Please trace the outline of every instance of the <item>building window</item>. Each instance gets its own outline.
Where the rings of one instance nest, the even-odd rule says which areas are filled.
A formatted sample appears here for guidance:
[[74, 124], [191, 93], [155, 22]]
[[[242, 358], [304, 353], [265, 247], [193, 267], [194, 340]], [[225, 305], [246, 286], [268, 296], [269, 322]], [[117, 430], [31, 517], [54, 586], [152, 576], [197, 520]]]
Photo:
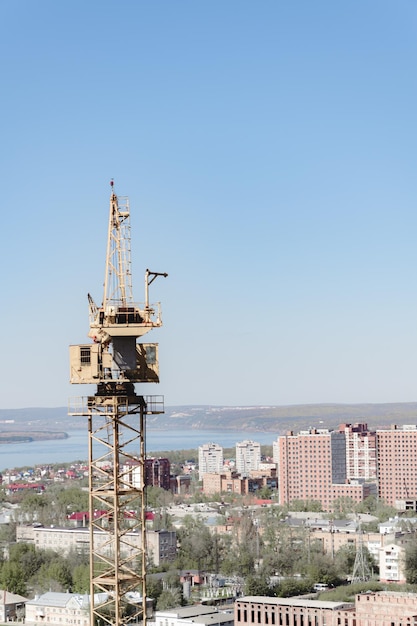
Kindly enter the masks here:
[[91, 363], [91, 352], [90, 347], [81, 347], [80, 350], [80, 363], [83, 365], [90, 365]]

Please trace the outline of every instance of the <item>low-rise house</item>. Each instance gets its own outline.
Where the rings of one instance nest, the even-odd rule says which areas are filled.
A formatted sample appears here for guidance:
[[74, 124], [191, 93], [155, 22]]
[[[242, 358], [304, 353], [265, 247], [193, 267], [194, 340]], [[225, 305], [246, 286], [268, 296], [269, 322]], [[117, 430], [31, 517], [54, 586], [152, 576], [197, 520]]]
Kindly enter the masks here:
[[5, 590], [0, 590], [0, 622], [4, 623], [11, 621], [22, 621], [25, 613], [25, 604], [28, 599], [20, 595], [11, 593]]
[[[87, 594], [75, 594], [69, 593], [47, 592], [32, 600], [26, 601], [26, 613], [25, 624], [31, 626], [38, 626], [43, 623], [45, 624], [61, 626], [90, 626], [90, 596]], [[106, 601], [108, 594], [96, 594], [94, 598], [96, 604]]]
[[258, 596], [250, 596], [239, 598], [235, 604], [235, 626], [243, 626], [256, 624], [260, 626], [298, 626], [302, 625], [323, 626], [414, 626], [417, 622], [417, 594], [389, 592], [367, 592], [356, 595], [354, 603], [323, 601], [306, 597], [281, 598]]
[[194, 626], [208, 626], [212, 625], [225, 626], [233, 626], [234, 622], [234, 618], [233, 611], [227, 612], [213, 606], [199, 605], [183, 607], [179, 607], [163, 611], [156, 611], [154, 618], [155, 626], [188, 626], [192, 624]]

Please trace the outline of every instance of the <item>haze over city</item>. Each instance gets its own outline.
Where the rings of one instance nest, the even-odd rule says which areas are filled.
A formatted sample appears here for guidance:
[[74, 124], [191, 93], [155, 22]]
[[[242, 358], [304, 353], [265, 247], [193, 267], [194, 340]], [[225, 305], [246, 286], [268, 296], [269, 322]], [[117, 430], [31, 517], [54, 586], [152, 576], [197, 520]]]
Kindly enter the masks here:
[[68, 345], [87, 341], [88, 323], [87, 292], [101, 302], [104, 272], [110, 178], [115, 180], [115, 193], [131, 198], [133, 282], [135, 300], [142, 301], [145, 268], [170, 274], [151, 286], [151, 301], [161, 301], [164, 326], [148, 338], [159, 343], [161, 383], [145, 392], [164, 394], [166, 404], [275, 405], [310, 403], [410, 402], [416, 400], [417, 345], [416, 150], [417, 4], [407, 1], [365, 0], [359, 3], [250, 1], [172, 2], [70, 2], [7, 0], [0, 7], [3, 30], [0, 44], [3, 88], [1, 127], [3, 306], [1, 332], [2, 408], [66, 405], [68, 396], [87, 395], [87, 389], [69, 386]]

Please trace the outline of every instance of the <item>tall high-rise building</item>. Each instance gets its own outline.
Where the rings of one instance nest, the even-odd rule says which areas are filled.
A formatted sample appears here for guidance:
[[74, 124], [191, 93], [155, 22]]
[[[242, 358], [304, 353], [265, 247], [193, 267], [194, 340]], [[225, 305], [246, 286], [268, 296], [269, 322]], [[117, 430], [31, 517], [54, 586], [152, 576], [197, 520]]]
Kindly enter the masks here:
[[168, 458], [147, 458], [145, 461], [145, 486], [154, 486], [162, 488], [166, 490], [170, 490], [170, 462]]
[[339, 426], [339, 431], [344, 432], [346, 439], [346, 473], [347, 479], [355, 479], [369, 481], [376, 481], [377, 477], [376, 431], [369, 431], [366, 423], [362, 423], [350, 424], [346, 423]]
[[223, 448], [219, 444], [213, 443], [207, 443], [200, 446], [198, 450], [199, 454], [199, 480], [202, 480], [205, 473], [221, 473], [223, 470]]
[[417, 499], [417, 425], [409, 425], [399, 426], [393, 425], [390, 430], [377, 430], [377, 455], [378, 477], [378, 492], [381, 499], [391, 506], [396, 506], [397, 501]]
[[[162, 488], [166, 490], [170, 490], [170, 461], [166, 458], [147, 458], [144, 462], [144, 486], [154, 486]], [[139, 460], [128, 460], [123, 467], [123, 470], [129, 483], [134, 486], [142, 485], [142, 466]]]
[[261, 447], [259, 443], [250, 440], [246, 440], [236, 444], [236, 471], [243, 477], [248, 477], [253, 470], [258, 470], [261, 460]]
[[349, 480], [347, 474], [347, 459], [346, 436], [344, 430], [332, 431], [325, 429], [309, 429], [296, 435], [292, 432], [278, 438], [278, 480], [279, 502], [283, 505], [288, 504], [295, 500], [319, 501], [324, 510], [332, 510], [334, 501], [347, 496], [358, 503], [373, 491], [370, 485], [358, 480]]

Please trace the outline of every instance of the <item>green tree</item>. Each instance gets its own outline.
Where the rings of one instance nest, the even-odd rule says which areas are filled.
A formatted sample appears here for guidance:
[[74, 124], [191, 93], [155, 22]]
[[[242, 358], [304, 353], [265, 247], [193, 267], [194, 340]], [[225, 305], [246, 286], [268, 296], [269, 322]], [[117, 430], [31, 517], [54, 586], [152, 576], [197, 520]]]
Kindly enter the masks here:
[[330, 556], [326, 554], [316, 553], [312, 553], [309, 563], [307, 563], [304, 571], [307, 577], [314, 583], [324, 583], [330, 586], [334, 586], [341, 583], [340, 575]]
[[411, 542], [406, 546], [405, 553], [405, 571], [406, 579], [407, 583], [412, 584], [417, 584], [417, 545], [415, 542]]
[[173, 590], [163, 590], [158, 599], [156, 605], [156, 609], [161, 611], [180, 606], [183, 604], [183, 600], [181, 590], [177, 588]]
[[159, 597], [163, 591], [163, 585], [162, 581], [158, 578], [151, 576], [147, 576], [146, 583], [146, 594], [148, 598], [152, 599], [154, 608], [156, 607], [157, 601]]
[[70, 569], [68, 565], [62, 557], [57, 556], [56, 560], [50, 563], [44, 563], [40, 568], [36, 576], [36, 582], [39, 588], [43, 591], [51, 590], [61, 592], [70, 589], [72, 585], [72, 577]]
[[59, 490], [56, 495], [57, 504], [64, 509], [66, 514], [76, 512], [88, 511], [89, 505], [89, 499], [88, 492], [76, 485], [72, 485], [72, 486]]
[[278, 585], [274, 589], [274, 594], [278, 597], [290, 597], [298, 595], [302, 595], [307, 593], [311, 591], [312, 583], [308, 580], [300, 580], [289, 578], [283, 581]]
[[39, 494], [35, 493], [33, 492], [26, 492], [23, 496], [20, 505], [19, 516], [23, 522], [38, 522], [44, 524], [49, 520], [49, 514], [50, 502], [45, 493]]
[[146, 503], [149, 508], [154, 509], [167, 508], [174, 501], [174, 497], [171, 492], [156, 486], [146, 486]]
[[2, 564], [0, 572], [0, 582], [1, 588], [13, 593], [20, 595], [25, 596], [27, 592], [26, 585], [26, 581], [23, 568], [18, 563], [7, 561]]
[[345, 496], [341, 496], [332, 501], [332, 506], [334, 515], [339, 518], [345, 518], [349, 514], [355, 512], [355, 508], [356, 506], [354, 501], [351, 497]]
[[316, 500], [293, 500], [289, 506], [289, 510], [297, 512], [297, 511], [306, 512], [322, 512], [322, 507], [320, 501]]
[[84, 564], [80, 564], [72, 570], [72, 591], [75, 593], [83, 593], [81, 594], [89, 593], [90, 589], [90, 569], [88, 565]]
[[274, 594], [269, 585], [269, 581], [267, 576], [260, 574], [261, 575], [250, 574], [245, 578], [244, 593], [245, 595], [256, 596], [270, 596]]
[[356, 555], [356, 546], [353, 544], [345, 544], [338, 549], [335, 555], [335, 564], [341, 576], [346, 577], [352, 574], [354, 566]]
[[9, 562], [19, 564], [22, 569], [24, 580], [29, 581], [31, 578], [38, 570], [41, 566], [43, 562], [42, 554], [32, 545], [23, 543], [17, 543], [9, 547]]
[[177, 532], [178, 545], [179, 545], [177, 558], [178, 566], [183, 569], [196, 569], [208, 571], [213, 571], [216, 556], [215, 553], [214, 539], [209, 530], [200, 518], [194, 518], [188, 515], [183, 518], [183, 525]]

